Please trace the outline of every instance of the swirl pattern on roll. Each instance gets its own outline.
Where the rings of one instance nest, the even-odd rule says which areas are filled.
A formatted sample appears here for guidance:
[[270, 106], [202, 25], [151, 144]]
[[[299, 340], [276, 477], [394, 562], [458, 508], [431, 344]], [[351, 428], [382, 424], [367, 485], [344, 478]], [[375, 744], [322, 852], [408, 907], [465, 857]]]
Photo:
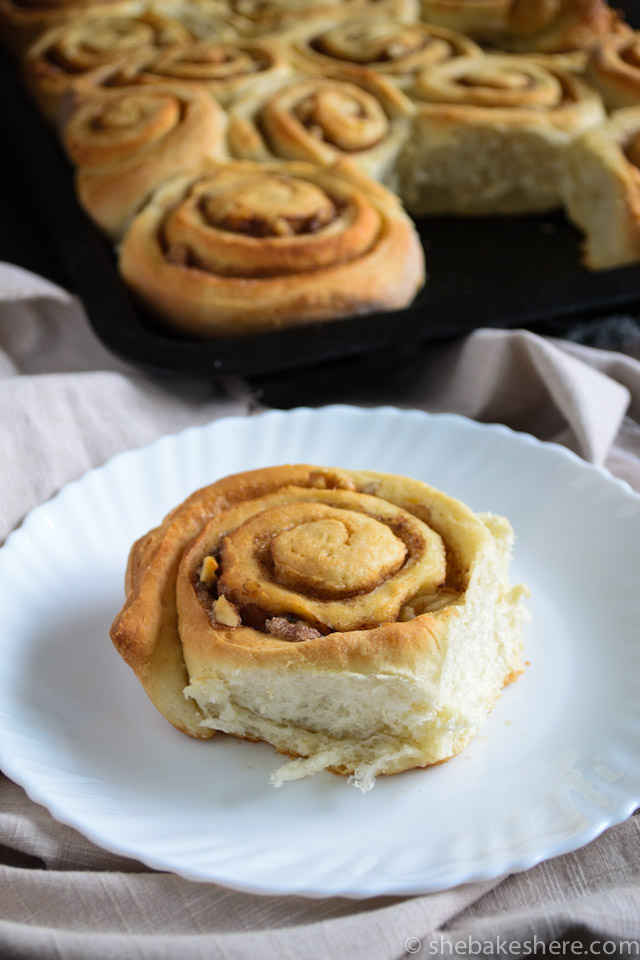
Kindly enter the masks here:
[[127, 14], [126, 9], [114, 15], [108, 15], [102, 10], [99, 16], [86, 14], [63, 26], [46, 32], [30, 47], [23, 61], [25, 80], [34, 99], [46, 116], [55, 124], [58, 119], [60, 102], [65, 94], [83, 77], [110, 64], [122, 63], [132, 55], [147, 54], [178, 44], [188, 42], [191, 38], [188, 29], [178, 21], [149, 10]]
[[623, 107], [636, 106], [640, 103], [640, 31], [619, 33], [603, 39], [592, 51], [587, 68], [587, 78], [600, 93], [608, 110], [612, 111]]
[[253, 163], [240, 161], [197, 170], [193, 175], [176, 177], [163, 186], [134, 220], [123, 241], [120, 265], [125, 280], [168, 324], [205, 336], [298, 325], [326, 318], [404, 306], [411, 300], [423, 278], [422, 250], [412, 225], [391, 193], [368, 178], [338, 164], [326, 169], [303, 163]]
[[[13, 52], [19, 54], [44, 31], [64, 23], [78, 16], [82, 16], [92, 5], [92, 0], [44, 0], [40, 2], [29, 0], [0, 0], [0, 36], [7, 47]], [[122, 0], [100, 0], [100, 7], [104, 9], [117, 4]]]
[[271, 32], [289, 28], [298, 24], [320, 20], [337, 20], [347, 16], [389, 16], [404, 20], [416, 20], [418, 12], [418, 0], [311, 0], [232, 0], [228, 0], [230, 19], [240, 32], [250, 35], [260, 36]]
[[80, 202], [88, 213], [112, 239], [119, 239], [133, 216], [154, 190], [177, 170], [187, 171], [208, 158], [223, 158], [225, 151], [224, 142], [225, 120], [223, 112], [205, 90], [184, 85], [158, 85], [153, 87], [129, 88], [106, 91], [81, 103], [72, 115], [64, 132], [65, 147], [77, 168], [76, 185]]
[[322, 164], [332, 163], [341, 157], [350, 158], [361, 170], [390, 187], [395, 187], [395, 160], [408, 134], [413, 108], [402, 92], [384, 78], [372, 72], [357, 69], [338, 71], [331, 77], [294, 77], [270, 90], [256, 90], [231, 104], [229, 115], [229, 144], [232, 154], [240, 158], [266, 160], [274, 158], [306, 160]]
[[514, 0], [510, 6], [506, 33], [499, 35], [496, 39], [502, 49], [518, 52], [560, 53], [577, 50], [588, 50], [601, 38], [616, 29], [618, 22], [617, 16], [605, 0]]
[[406, 184], [405, 203], [417, 213], [512, 214], [547, 210], [561, 205], [567, 146], [584, 131], [603, 120], [604, 112], [600, 98], [582, 79], [569, 72], [548, 68], [531, 57], [502, 55], [460, 58], [422, 72], [409, 92], [418, 105], [412, 140], [408, 142], [400, 182]]
[[[240, 611], [249, 606], [249, 619], [265, 622], [265, 633], [279, 637], [280, 625], [272, 625], [273, 617], [302, 622], [308, 636], [312, 628], [321, 633], [374, 628], [381, 623], [397, 620], [403, 607], [417, 594], [435, 596], [446, 577], [445, 549], [441, 538], [419, 519], [392, 505], [384, 505], [364, 494], [345, 490], [291, 490], [253, 504], [250, 514], [246, 508], [237, 510], [239, 526], [221, 537], [218, 525], [209, 526], [185, 557], [186, 577], [194, 583], [207, 556], [220, 554], [216, 596], [223, 596]], [[226, 515], [224, 527], [237, 518]], [[212, 610], [214, 628], [217, 624], [214, 604]]]
[[459, 32], [482, 38], [492, 37], [506, 30], [508, 14], [512, 0], [422, 0], [422, 17], [427, 22], [446, 27]]
[[417, 78], [412, 91], [416, 99], [424, 103], [438, 103], [490, 109], [552, 111], [577, 102], [579, 86], [568, 76], [550, 71], [534, 61], [521, 58], [488, 56], [479, 58], [460, 58], [443, 65], [439, 69], [423, 71]]
[[459, 56], [481, 53], [479, 48], [465, 36], [439, 27], [416, 23], [409, 24], [382, 18], [374, 18], [367, 20], [345, 20], [329, 26], [323, 25], [292, 32], [282, 40], [283, 47], [302, 71], [324, 72], [347, 66], [363, 67], [393, 78], [395, 82], [402, 84], [421, 70], [450, 60]]
[[253, 87], [268, 84], [291, 73], [291, 69], [274, 45], [266, 40], [231, 40], [225, 41], [209, 40], [175, 46], [154, 55], [130, 58], [123, 64], [97, 71], [75, 87], [78, 97], [87, 96], [102, 88], [119, 87], [165, 83], [189, 83], [203, 87], [224, 106]]
[[605, 0], [422, 0], [423, 19], [465, 33], [500, 50], [524, 53], [561, 53], [590, 49], [595, 41], [612, 31], [618, 20]]
[[[512, 534], [504, 519], [473, 514], [465, 505], [420, 482], [384, 474], [302, 466], [273, 467], [229, 477], [194, 494], [132, 549], [127, 577], [127, 602], [111, 631], [115, 645], [136, 672], [156, 706], [176, 727], [203, 739], [214, 729], [269, 741], [280, 751], [310, 759], [282, 779], [328, 767], [340, 773], [389, 773], [442, 761], [465, 746], [503, 686], [519, 673], [520, 588], [511, 588], [505, 575]], [[469, 698], [459, 696], [469, 683]]]

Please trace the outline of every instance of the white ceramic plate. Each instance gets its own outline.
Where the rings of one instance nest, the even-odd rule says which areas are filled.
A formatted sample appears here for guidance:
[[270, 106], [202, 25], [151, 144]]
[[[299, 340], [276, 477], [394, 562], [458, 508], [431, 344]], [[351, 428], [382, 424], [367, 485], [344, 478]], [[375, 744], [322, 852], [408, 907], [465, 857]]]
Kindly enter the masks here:
[[[332, 407], [218, 421], [119, 456], [63, 489], [54, 499], [33, 511], [0, 552], [0, 760], [3, 770], [56, 816], [110, 850], [138, 858], [150, 866], [258, 893], [365, 896], [427, 892], [520, 869], [582, 845], [632, 813], [640, 798], [638, 666], [640, 662], [640, 498], [624, 484], [562, 449], [497, 426], [481, 425], [456, 416]], [[281, 761], [271, 747], [219, 736], [202, 743], [179, 734], [157, 713], [109, 642], [108, 628], [123, 599], [123, 574], [130, 544], [194, 489], [230, 472], [278, 463], [301, 462], [377, 469], [418, 477], [469, 503], [472, 508], [507, 514], [518, 535], [513, 576], [530, 584], [532, 621], [525, 635], [527, 671], [502, 697], [486, 726], [466, 752], [443, 766], [379, 779], [373, 791], [365, 795], [328, 773], [273, 789], [268, 775]]]

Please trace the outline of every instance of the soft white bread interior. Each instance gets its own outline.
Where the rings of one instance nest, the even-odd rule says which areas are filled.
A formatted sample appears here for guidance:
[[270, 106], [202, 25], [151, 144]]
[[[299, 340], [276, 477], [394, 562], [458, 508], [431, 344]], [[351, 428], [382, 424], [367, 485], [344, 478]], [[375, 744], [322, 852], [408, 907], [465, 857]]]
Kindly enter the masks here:
[[616, 110], [607, 121], [589, 131], [574, 143], [568, 155], [568, 164], [564, 185], [564, 199], [568, 216], [584, 233], [584, 264], [593, 269], [604, 269], [640, 262], [640, 106]]

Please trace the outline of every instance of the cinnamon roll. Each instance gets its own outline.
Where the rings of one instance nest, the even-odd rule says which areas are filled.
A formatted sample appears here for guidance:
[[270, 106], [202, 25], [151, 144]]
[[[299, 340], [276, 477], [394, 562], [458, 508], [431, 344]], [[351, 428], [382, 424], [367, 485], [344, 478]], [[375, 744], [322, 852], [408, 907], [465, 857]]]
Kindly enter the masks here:
[[159, 86], [107, 91], [81, 104], [72, 115], [64, 133], [64, 142], [71, 159], [77, 165], [76, 188], [80, 203], [111, 239], [119, 239], [135, 212], [143, 205], [155, 188], [178, 171], [187, 172], [207, 158], [224, 158], [225, 117], [221, 109], [205, 90], [184, 85]]
[[395, 162], [408, 133], [413, 106], [398, 88], [374, 72], [355, 68], [323, 77], [294, 77], [270, 91], [255, 89], [231, 105], [229, 112], [229, 148], [236, 157], [257, 160], [300, 159], [329, 165], [341, 157], [350, 158], [360, 169], [392, 189], [396, 189]]
[[401, 85], [406, 85], [416, 73], [428, 67], [447, 62], [460, 56], [480, 53], [479, 48], [465, 36], [439, 27], [416, 23], [409, 24], [383, 18], [374, 18], [367, 20], [344, 20], [331, 25], [323, 24], [292, 31], [281, 38], [285, 53], [302, 72], [325, 73], [347, 66], [364, 67], [386, 76]]
[[550, 70], [528, 58], [507, 55], [460, 58], [419, 74], [411, 93], [418, 105], [413, 132], [400, 161], [400, 177], [405, 202], [412, 212], [420, 214], [516, 214], [548, 210], [561, 205], [567, 146], [585, 130], [601, 121], [605, 113], [599, 96], [577, 76], [557, 70]]
[[395, 196], [378, 184], [346, 165], [323, 168], [303, 163], [260, 163], [240, 162], [206, 167], [190, 175], [178, 176], [161, 187], [133, 221], [121, 246], [120, 268], [125, 281], [158, 317], [174, 328], [201, 336], [236, 335], [407, 306], [423, 281], [423, 257], [419, 239]]
[[587, 79], [600, 93], [608, 110], [612, 111], [623, 107], [640, 105], [640, 31], [612, 35], [602, 40], [592, 51], [587, 68]]
[[287, 29], [293, 26], [316, 21], [320, 19], [330, 21], [339, 19], [345, 16], [359, 16], [363, 18], [371, 16], [388, 16], [403, 20], [414, 21], [418, 15], [418, 0], [310, 0], [239, 0], [228, 0], [229, 21], [244, 34], [258, 36]]
[[585, 234], [584, 251], [584, 264], [592, 269], [610, 268], [640, 261], [640, 105], [615, 111], [605, 123], [585, 133], [572, 147], [569, 153], [568, 172], [565, 188], [565, 201], [568, 215]]
[[148, 7], [154, 11], [176, 20], [183, 24], [189, 32], [189, 36], [195, 40], [230, 40], [237, 39], [237, 31], [229, 20], [227, 7], [224, 0], [145, 0]]
[[195, 84], [205, 88], [223, 106], [254, 87], [262, 87], [291, 74], [290, 68], [275, 46], [266, 40], [235, 40], [223, 41], [209, 40], [174, 46], [159, 53], [131, 58], [124, 63], [98, 70], [75, 84], [75, 99], [79, 100], [93, 94], [100, 89], [172, 82]]
[[509, 9], [513, 0], [422, 0], [422, 16], [425, 21], [463, 33], [483, 38], [492, 37], [503, 33], [507, 28]]
[[497, 44], [501, 49], [516, 52], [537, 52], [554, 53], [579, 50], [589, 50], [598, 40], [619, 28], [618, 16], [609, 6], [606, 0], [511, 0], [506, 32], [498, 36]]
[[188, 29], [179, 21], [143, 8], [135, 1], [128, 6], [123, 3], [112, 16], [101, 9], [99, 15], [88, 13], [77, 17], [71, 22], [46, 32], [28, 49], [23, 61], [25, 82], [32, 96], [46, 117], [53, 123], [57, 123], [60, 101], [79, 79], [106, 65], [121, 63], [134, 54], [147, 54], [191, 40]]
[[135, 672], [155, 706], [178, 729], [203, 740], [218, 731], [272, 744], [276, 750], [295, 759], [271, 776], [275, 785], [327, 769], [352, 776], [363, 791], [371, 787], [376, 776], [439, 763], [459, 753], [477, 732], [504, 686], [521, 672], [522, 587], [511, 587], [507, 574], [513, 535], [508, 520], [491, 514], [474, 514], [466, 505], [419, 481], [381, 473], [286, 465], [227, 477], [195, 493], [131, 549], [126, 579], [126, 603], [110, 631], [114, 645]]
[[19, 54], [44, 31], [67, 22], [92, 10], [104, 11], [116, 9], [122, 0], [100, 0], [99, 6], [92, 0], [0, 0], [0, 39], [11, 52]]

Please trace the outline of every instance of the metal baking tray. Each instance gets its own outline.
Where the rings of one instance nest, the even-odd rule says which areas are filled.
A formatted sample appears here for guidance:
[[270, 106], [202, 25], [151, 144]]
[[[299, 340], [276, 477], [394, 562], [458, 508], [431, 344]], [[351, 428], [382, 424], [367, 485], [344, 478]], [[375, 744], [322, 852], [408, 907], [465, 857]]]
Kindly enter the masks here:
[[[73, 188], [73, 171], [51, 130], [46, 127], [17, 81], [16, 67], [4, 56], [0, 63], [0, 120], [34, 193], [75, 293], [82, 299], [96, 336], [115, 354], [152, 372], [203, 377], [221, 374], [262, 375], [303, 367], [400, 344], [447, 338], [481, 327], [530, 327], [640, 306], [640, 265], [593, 273], [579, 265], [580, 235], [561, 214], [509, 218], [426, 218], [416, 223], [424, 246], [429, 280], [410, 307], [401, 311], [363, 316], [250, 336], [209, 340], [190, 338], [165, 331], [132, 297], [118, 276], [113, 249], [79, 207]], [[629, 23], [637, 20], [632, 14], [632, 0], [626, 4]]]

